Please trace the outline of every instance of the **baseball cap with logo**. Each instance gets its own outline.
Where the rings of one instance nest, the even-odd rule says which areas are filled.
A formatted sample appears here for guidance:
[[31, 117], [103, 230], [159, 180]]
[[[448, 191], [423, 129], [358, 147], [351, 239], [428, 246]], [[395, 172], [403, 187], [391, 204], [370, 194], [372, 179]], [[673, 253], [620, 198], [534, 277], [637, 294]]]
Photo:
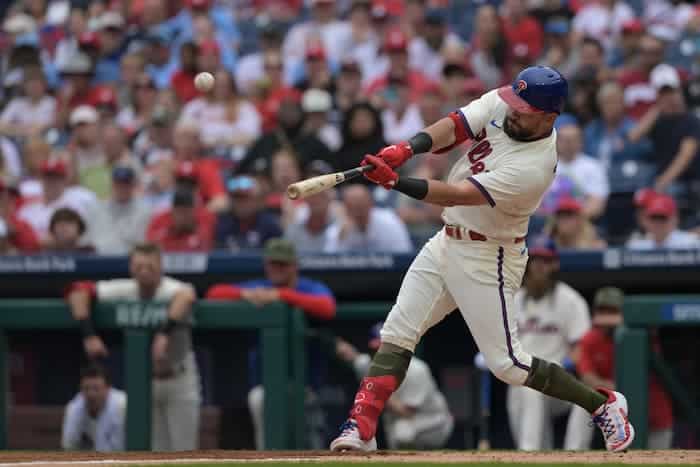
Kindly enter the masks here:
[[563, 196], [559, 201], [556, 206], [555, 212], [558, 213], [564, 212], [573, 213], [579, 213], [582, 211], [583, 207], [579, 201], [572, 197], [568, 196]]
[[384, 47], [385, 51], [389, 53], [394, 52], [406, 52], [408, 45], [408, 41], [405, 34], [399, 29], [391, 29], [386, 35], [384, 43]]
[[620, 289], [616, 287], [603, 287], [596, 292], [593, 303], [594, 308], [605, 308], [622, 309], [624, 304], [624, 292]]
[[274, 238], [269, 240], [265, 244], [263, 254], [264, 259], [270, 261], [275, 261], [287, 263], [295, 263], [297, 260], [296, 249], [293, 243], [287, 239], [279, 238]]

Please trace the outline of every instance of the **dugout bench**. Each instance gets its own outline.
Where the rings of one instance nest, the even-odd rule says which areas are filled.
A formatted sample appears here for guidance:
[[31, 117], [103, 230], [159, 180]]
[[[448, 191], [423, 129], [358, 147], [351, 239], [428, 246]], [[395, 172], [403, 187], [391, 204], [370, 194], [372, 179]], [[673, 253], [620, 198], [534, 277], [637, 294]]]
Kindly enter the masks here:
[[[245, 303], [227, 303], [200, 301], [195, 304], [193, 327], [197, 329], [259, 329], [261, 334], [263, 384], [266, 389], [265, 406], [265, 431], [266, 445], [271, 449], [289, 449], [304, 446], [304, 373], [305, 369], [304, 334], [305, 325], [302, 313], [283, 305], [277, 304], [260, 309]], [[125, 389], [128, 395], [126, 437], [126, 450], [150, 450], [151, 424], [151, 372], [150, 345], [152, 332], [166, 320], [168, 305], [161, 303], [125, 303], [97, 304], [93, 311], [93, 319], [98, 329], [118, 329], [123, 332], [125, 349]], [[0, 300], [0, 449], [6, 449], [8, 430], [8, 356], [9, 352], [6, 332], [14, 330], [45, 330], [78, 328], [63, 300]]]
[[700, 410], [698, 410], [698, 399], [692, 397], [674, 375], [672, 370], [657, 353], [650, 351], [650, 328], [665, 326], [700, 326], [700, 295], [674, 295], [664, 296], [638, 295], [626, 297], [624, 307], [624, 325], [617, 330], [615, 338], [616, 343], [615, 362], [617, 387], [627, 397], [630, 413], [630, 419], [636, 431], [636, 436], [631, 448], [646, 448], [648, 431], [648, 400], [649, 368], [653, 369], [662, 383], [675, 401], [684, 411], [689, 422], [700, 432]]

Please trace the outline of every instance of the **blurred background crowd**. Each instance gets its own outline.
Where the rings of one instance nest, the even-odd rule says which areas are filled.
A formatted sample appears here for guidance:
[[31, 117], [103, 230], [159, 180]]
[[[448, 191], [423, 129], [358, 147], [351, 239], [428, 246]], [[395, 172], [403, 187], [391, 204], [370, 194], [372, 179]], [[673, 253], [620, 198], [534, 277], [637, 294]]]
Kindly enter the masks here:
[[[257, 250], [267, 239], [284, 235], [304, 251], [329, 252], [352, 251], [411, 252], [442, 225], [440, 210], [362, 182], [295, 203], [283, 196], [287, 185], [302, 178], [356, 167], [364, 155], [407, 138], [449, 112], [510, 81], [525, 65], [544, 64], [556, 67], [568, 78], [571, 90], [565, 113], [557, 120], [559, 162], [556, 180], [531, 224], [530, 234], [551, 237], [559, 248], [592, 249], [621, 245], [639, 249], [698, 247], [700, 218], [695, 207], [700, 196], [700, 167], [696, 155], [700, 147], [700, 8], [678, 0], [201, 0], [19, 0], [0, 3], [0, 77], [0, 254], [44, 252], [126, 254], [133, 245], [145, 240], [156, 242], [166, 251]], [[443, 178], [465, 147], [448, 154], [417, 157], [401, 170], [419, 177]], [[206, 70], [217, 78], [212, 92], [201, 94], [194, 86], [193, 77]]]

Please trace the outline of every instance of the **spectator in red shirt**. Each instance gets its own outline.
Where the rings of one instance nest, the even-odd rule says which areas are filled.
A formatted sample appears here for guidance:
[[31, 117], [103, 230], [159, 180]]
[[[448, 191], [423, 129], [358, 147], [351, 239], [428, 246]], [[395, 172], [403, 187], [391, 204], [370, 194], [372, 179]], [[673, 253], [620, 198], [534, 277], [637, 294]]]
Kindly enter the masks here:
[[[614, 365], [615, 361], [613, 336], [615, 330], [623, 321], [622, 311], [624, 300], [624, 294], [620, 289], [612, 287], [605, 287], [597, 291], [594, 299], [592, 320], [593, 328], [587, 332], [579, 342], [576, 351], [578, 355], [577, 366], [577, 371], [583, 382], [593, 387], [602, 387], [611, 390], [615, 389]], [[649, 431], [647, 443], [647, 449], [669, 449], [671, 445], [673, 432], [673, 425], [672, 404], [670, 398], [652, 373], [649, 379]], [[659, 352], [658, 342], [654, 341], [653, 345], [654, 351]]]
[[198, 49], [197, 45], [192, 42], [185, 42], [180, 49], [180, 69], [174, 73], [171, 79], [171, 85], [175, 92], [178, 98], [182, 104], [186, 103], [200, 95], [194, 84], [194, 79], [198, 71], [197, 64], [197, 57]]
[[40, 250], [40, 245], [38, 237], [31, 226], [26, 222], [18, 218], [15, 214], [10, 188], [1, 178], [0, 181], [0, 221], [3, 224], [5, 232], [2, 236], [3, 240], [7, 247], [5, 251], [25, 253], [33, 253]]
[[[176, 128], [174, 134], [174, 160], [184, 170], [190, 171], [197, 180], [198, 192], [206, 208], [213, 212], [222, 212], [228, 208], [229, 202], [220, 172], [219, 165], [215, 160], [201, 157], [202, 148], [199, 127], [187, 122], [182, 122]], [[180, 165], [184, 162], [189, 162], [192, 166], [186, 169]]]
[[376, 100], [382, 101], [381, 94], [389, 84], [390, 79], [394, 79], [405, 80], [411, 92], [411, 99], [416, 100], [420, 95], [429, 82], [428, 78], [419, 71], [410, 68], [409, 64], [408, 45], [408, 39], [404, 33], [399, 29], [391, 29], [386, 35], [383, 48], [388, 57], [388, 71], [383, 75], [371, 82], [365, 90], [365, 92], [373, 101]]
[[529, 15], [527, 11], [525, 2], [522, 0], [505, 0], [503, 7], [502, 22], [503, 32], [508, 43], [517, 51], [519, 56], [526, 56], [534, 58], [539, 57], [542, 51], [543, 45], [543, 31], [538, 21]]
[[627, 114], [634, 119], [640, 119], [656, 101], [656, 91], [650, 81], [650, 75], [652, 70], [663, 61], [667, 44], [662, 40], [646, 33], [640, 40], [634, 65], [621, 70], [618, 80], [625, 90], [625, 101], [627, 108]]
[[195, 195], [192, 190], [180, 188], [174, 193], [172, 208], [161, 213], [153, 218], [147, 230], [146, 237], [148, 241], [156, 243], [165, 251], [186, 252], [205, 252], [212, 249], [215, 220], [214, 215], [204, 208], [196, 206]]

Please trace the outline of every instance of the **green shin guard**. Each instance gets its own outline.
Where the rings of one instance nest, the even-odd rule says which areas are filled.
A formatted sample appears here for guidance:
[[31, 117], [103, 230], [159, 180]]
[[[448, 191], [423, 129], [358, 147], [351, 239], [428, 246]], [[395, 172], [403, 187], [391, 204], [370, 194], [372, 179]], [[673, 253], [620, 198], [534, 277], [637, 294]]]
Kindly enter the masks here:
[[401, 383], [405, 376], [412, 357], [412, 352], [395, 345], [387, 343], [382, 343], [379, 348], [372, 361], [368, 373], [369, 377], [391, 375], [397, 379], [397, 388]]
[[531, 368], [527, 379], [524, 384], [526, 386], [558, 399], [572, 402], [582, 407], [592, 413], [603, 404], [607, 401], [605, 396], [581, 382], [563, 368], [555, 364], [533, 357]]

